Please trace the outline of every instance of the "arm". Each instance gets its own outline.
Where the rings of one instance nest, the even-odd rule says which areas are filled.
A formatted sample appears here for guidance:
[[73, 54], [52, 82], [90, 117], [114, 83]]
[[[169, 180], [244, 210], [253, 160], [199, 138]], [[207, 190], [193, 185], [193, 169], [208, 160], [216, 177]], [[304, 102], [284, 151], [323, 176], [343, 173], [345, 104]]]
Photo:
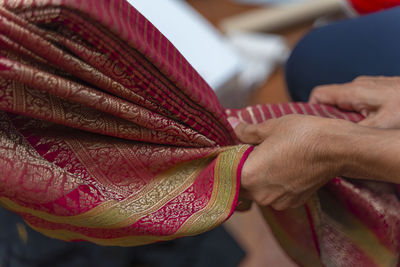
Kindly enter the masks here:
[[[328, 104], [343, 109], [362, 113], [367, 118], [356, 124], [341, 120], [321, 118], [301, 115], [291, 115], [254, 125], [239, 123], [232, 118], [230, 122], [243, 143], [258, 144], [243, 166], [241, 195], [254, 200], [261, 205], [270, 205], [277, 209], [300, 206], [317, 190], [335, 176], [340, 176], [396, 183], [400, 183], [400, 130], [393, 130], [400, 129], [400, 77], [359, 77], [351, 83], [321, 86], [314, 89], [310, 99], [311, 104]], [[379, 129], [371, 127], [386, 128]]]
[[384, 182], [400, 183], [400, 130], [395, 130], [379, 129], [367, 127], [358, 127], [359, 129], [358, 133], [354, 132], [349, 134], [349, 138], [343, 140], [341, 150], [344, 161], [342, 161], [342, 168], [340, 176], [355, 178], [365, 179]]
[[399, 184], [399, 171], [395, 169], [398, 165], [399, 137], [399, 131], [394, 129], [400, 129], [400, 77], [383, 77], [362, 76], [349, 83], [333, 85], [327, 85], [316, 87], [311, 94], [310, 101], [312, 103], [326, 104], [336, 106], [346, 110], [355, 111], [362, 113], [367, 118], [359, 122], [360, 125], [378, 128], [393, 129], [391, 130], [380, 130], [369, 128], [364, 128], [359, 138], [354, 141], [354, 148], [352, 151], [352, 157], [357, 160], [352, 163], [363, 173], [352, 172], [344, 175], [351, 175], [351, 177], [360, 177], [361, 174], [366, 178], [371, 178], [375, 180], [394, 182]]
[[376, 129], [341, 120], [299, 115], [290, 115], [281, 118], [268, 121], [261, 124], [253, 125], [241, 123], [236, 124], [235, 131], [241, 140], [247, 143], [258, 144], [250, 154], [243, 167], [242, 174], [242, 197], [253, 199], [257, 203], [264, 206], [270, 205], [279, 210], [299, 206], [305, 203], [313, 193], [326, 183], [333, 177], [340, 176], [389, 182], [400, 182], [400, 160], [398, 156], [400, 152], [400, 130], [390, 130]]

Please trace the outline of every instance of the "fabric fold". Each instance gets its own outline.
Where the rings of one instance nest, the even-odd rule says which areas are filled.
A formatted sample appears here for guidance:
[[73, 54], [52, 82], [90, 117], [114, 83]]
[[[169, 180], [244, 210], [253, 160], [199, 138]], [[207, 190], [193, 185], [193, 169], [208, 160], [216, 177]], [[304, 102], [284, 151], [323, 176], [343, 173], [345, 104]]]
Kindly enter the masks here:
[[[0, 16], [0, 99], [2, 142], [7, 149], [2, 150], [0, 164], [1, 173], [0, 196], [2, 206], [20, 214], [33, 228], [49, 236], [69, 241], [86, 240], [105, 245], [132, 246], [196, 234], [212, 229], [230, 216], [236, 206], [238, 187], [238, 170], [249, 145], [237, 145], [222, 108], [212, 91], [174, 47], [142, 16], [132, 7], [121, 0], [126, 9], [114, 6], [114, 1], [65, 2], [49, 1], [25, 2], [1, 1]], [[115, 18], [126, 26], [115, 30]], [[181, 77], [181, 70], [190, 76]], [[171, 56], [177, 60], [165, 62]], [[203, 86], [202, 91], [192, 86]]]
[[[132, 246], [197, 234], [210, 230], [229, 218], [237, 206], [241, 172], [244, 162], [251, 152], [253, 146], [240, 144], [226, 118], [232, 116], [249, 123], [257, 123], [291, 114], [303, 114], [342, 119], [356, 122], [362, 119], [361, 115], [342, 111], [328, 106], [297, 103], [252, 106], [240, 110], [224, 109], [209, 86], [165, 37], [133, 7], [125, 1], [107, 0], [24, 0], [12, 1], [0, 0], [0, 205], [19, 214], [34, 229], [48, 236], [67, 241], [88, 241], [103, 245]], [[397, 266], [400, 249], [400, 207], [396, 185], [382, 183], [358, 182], [343, 178], [335, 178], [301, 208], [279, 212], [263, 206], [263, 213], [281, 245], [296, 262], [304, 266]]]

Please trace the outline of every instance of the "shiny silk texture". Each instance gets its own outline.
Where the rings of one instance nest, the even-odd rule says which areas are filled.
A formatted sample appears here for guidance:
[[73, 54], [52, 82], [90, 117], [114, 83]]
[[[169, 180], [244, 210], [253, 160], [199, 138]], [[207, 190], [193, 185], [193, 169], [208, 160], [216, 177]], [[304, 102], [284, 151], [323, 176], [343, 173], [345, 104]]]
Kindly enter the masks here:
[[[207, 84], [164, 36], [133, 7], [123, 0], [26, 0], [0, 2], [0, 205], [21, 215], [31, 227], [48, 236], [68, 241], [86, 240], [103, 245], [132, 246], [197, 234], [212, 229], [230, 217], [237, 205], [241, 168], [252, 147], [239, 143], [227, 121], [229, 115], [251, 123], [257, 123], [289, 114], [305, 114], [358, 121], [363, 118], [357, 114], [343, 112], [331, 107], [298, 103], [254, 106], [239, 110], [224, 110]], [[280, 212], [267, 208], [262, 208], [264, 215], [282, 246], [299, 265], [307, 266], [398, 266], [400, 232], [399, 205], [396, 186], [390, 184], [354, 181], [349, 179], [335, 178], [323, 188], [303, 207]]]

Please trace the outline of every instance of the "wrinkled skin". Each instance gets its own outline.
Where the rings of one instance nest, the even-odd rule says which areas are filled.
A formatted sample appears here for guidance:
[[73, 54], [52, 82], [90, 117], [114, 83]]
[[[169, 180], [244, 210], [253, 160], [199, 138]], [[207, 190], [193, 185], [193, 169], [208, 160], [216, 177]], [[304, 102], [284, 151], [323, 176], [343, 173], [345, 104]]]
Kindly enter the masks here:
[[310, 98], [310, 103], [326, 104], [336, 106], [342, 109], [359, 112], [367, 118], [358, 124], [371, 127], [400, 129], [400, 77], [374, 77], [362, 76], [349, 83], [341, 84], [327, 85], [316, 87], [312, 92]]
[[261, 206], [271, 206], [278, 210], [300, 206], [305, 203], [312, 194], [334, 177], [339, 176], [399, 183], [400, 179], [400, 130], [377, 129], [372, 127], [389, 128], [400, 128], [400, 78], [378, 78], [360, 77], [351, 83], [339, 85], [330, 85], [318, 87], [313, 91], [310, 102], [316, 103], [330, 104], [344, 109], [363, 113], [367, 118], [358, 124], [336, 119], [322, 118], [304, 115], [289, 115], [278, 119], [274, 119], [258, 124], [253, 124], [240, 123], [236, 118], [228, 118], [240, 140], [244, 143], [256, 145], [243, 166], [241, 185], [241, 197], [253, 200]]

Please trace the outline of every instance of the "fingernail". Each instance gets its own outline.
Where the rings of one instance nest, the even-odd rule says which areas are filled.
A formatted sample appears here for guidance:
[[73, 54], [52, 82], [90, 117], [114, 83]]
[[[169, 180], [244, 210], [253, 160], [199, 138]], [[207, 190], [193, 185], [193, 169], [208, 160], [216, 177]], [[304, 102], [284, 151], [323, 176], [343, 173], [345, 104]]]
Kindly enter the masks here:
[[240, 120], [235, 117], [228, 117], [228, 119], [227, 119], [233, 129], [235, 129], [240, 122]]

